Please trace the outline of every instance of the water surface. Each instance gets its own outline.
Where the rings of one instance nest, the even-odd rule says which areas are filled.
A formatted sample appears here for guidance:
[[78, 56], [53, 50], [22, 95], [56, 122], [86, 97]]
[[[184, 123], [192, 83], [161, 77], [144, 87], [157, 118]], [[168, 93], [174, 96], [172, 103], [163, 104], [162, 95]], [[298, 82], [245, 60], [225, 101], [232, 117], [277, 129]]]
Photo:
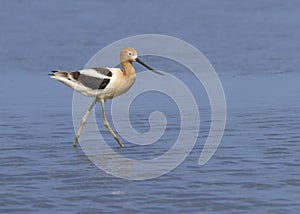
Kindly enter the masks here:
[[[0, 213], [102, 213], [107, 212], [136, 213], [297, 213], [300, 208], [300, 173], [299, 166], [300, 138], [299, 59], [300, 55], [299, 1], [259, 1], [244, 2], [236, 1], [191, 1], [187, 2], [161, 1], [140, 1], [133, 3], [129, 1], [102, 2], [94, 1], [6, 1], [1, 3], [0, 14], [1, 37], [0, 42], [1, 49], [0, 140], [1, 144], [0, 159]], [[214, 65], [223, 83], [228, 105], [228, 121], [221, 145], [211, 160], [204, 166], [198, 166], [198, 158], [208, 133], [210, 112], [207, 98], [199, 85], [202, 105], [200, 105], [201, 123], [200, 135], [195, 147], [186, 160], [174, 170], [160, 178], [144, 181], [130, 181], [110, 176], [93, 165], [81, 150], [72, 148], [74, 133], [72, 118], [72, 90], [50, 79], [46, 74], [52, 69], [76, 70], [82, 68], [89, 59], [104, 46], [121, 38], [142, 33], [166, 34], [180, 38], [192, 44], [204, 53]], [[177, 108], [169, 108], [168, 100], [150, 95], [136, 101], [136, 106], [143, 109], [131, 118], [138, 124], [137, 129], [142, 131], [148, 128], [147, 115], [155, 106], [155, 101], [160, 100], [160, 107], [168, 110], [173, 125], [168, 130], [166, 138], [152, 147], [141, 149], [127, 143], [123, 153], [136, 159], [151, 158], [165, 151], [170, 139], [178, 134]], [[172, 72], [186, 82], [193, 81], [192, 76], [183, 75], [178, 66], [149, 58], [149, 64], [157, 69]], [[150, 105], [143, 105], [147, 100]], [[101, 111], [98, 105], [95, 110]], [[140, 72], [142, 67], [136, 66]]]

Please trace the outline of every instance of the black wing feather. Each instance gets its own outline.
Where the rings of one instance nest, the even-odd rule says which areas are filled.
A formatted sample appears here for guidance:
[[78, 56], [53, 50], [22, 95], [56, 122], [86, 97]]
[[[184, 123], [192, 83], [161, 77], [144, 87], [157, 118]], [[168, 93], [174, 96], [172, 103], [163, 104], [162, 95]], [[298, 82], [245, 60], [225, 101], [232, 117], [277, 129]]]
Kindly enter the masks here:
[[72, 77], [79, 82], [85, 86], [92, 89], [96, 90], [101, 89], [105, 89], [105, 87], [109, 84], [110, 80], [110, 79], [103, 78], [105, 79], [90, 76], [83, 74], [82, 74], [79, 72], [71, 72]]
[[99, 68], [90, 68], [105, 76], [112, 77], [112, 73], [109, 69], [105, 68], [97, 67]]

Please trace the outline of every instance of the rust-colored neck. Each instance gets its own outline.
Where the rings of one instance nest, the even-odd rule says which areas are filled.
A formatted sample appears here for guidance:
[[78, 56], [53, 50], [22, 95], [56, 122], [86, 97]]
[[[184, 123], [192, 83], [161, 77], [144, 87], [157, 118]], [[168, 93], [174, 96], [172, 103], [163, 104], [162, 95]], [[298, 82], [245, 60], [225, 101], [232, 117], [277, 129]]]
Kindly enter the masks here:
[[124, 76], [128, 78], [129, 77], [133, 75], [136, 75], [135, 70], [132, 64], [132, 62], [126, 61], [122, 62], [121, 61], [121, 65], [123, 69], [123, 72]]

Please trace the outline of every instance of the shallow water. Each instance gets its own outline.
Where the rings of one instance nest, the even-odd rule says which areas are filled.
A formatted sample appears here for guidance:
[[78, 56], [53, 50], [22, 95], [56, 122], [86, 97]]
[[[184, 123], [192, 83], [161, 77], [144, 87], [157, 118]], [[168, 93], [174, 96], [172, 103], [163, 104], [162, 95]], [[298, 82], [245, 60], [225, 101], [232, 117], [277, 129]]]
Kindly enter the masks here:
[[[1, 50], [0, 139], [1, 144], [0, 157], [0, 213], [29, 213], [96, 213], [111, 212], [136, 213], [296, 213], [300, 208], [300, 172], [299, 168], [300, 134], [299, 56], [300, 52], [299, 1], [254, 1], [241, 5], [239, 1], [211, 1], [180, 3], [140, 1], [136, 4], [110, 3], [91, 1], [63, 1], [40, 2], [34, 1], [7, 1], [1, 4]], [[210, 123], [210, 112], [207, 99], [201, 87], [193, 89], [200, 92], [201, 128], [196, 146], [185, 161], [172, 171], [158, 178], [144, 181], [131, 181], [113, 177], [94, 166], [80, 148], [73, 149], [72, 144], [74, 133], [72, 118], [72, 90], [46, 76], [49, 70], [57, 68], [75, 70], [83, 67], [90, 57], [107, 44], [124, 37], [142, 33], [156, 33], [167, 34], [181, 38], [198, 48], [207, 56], [220, 76], [226, 94], [228, 109], [226, 130], [221, 144], [211, 160], [204, 166], [198, 166], [198, 159], [207, 136]], [[171, 145], [169, 140], [178, 134], [177, 108], [168, 108], [169, 101], [160, 96], [150, 94], [134, 103], [140, 112], [130, 118], [137, 123], [136, 129], [143, 132], [149, 128], [148, 115], [155, 107], [155, 102], [160, 101], [160, 107], [169, 113], [171, 126], [162, 140], [151, 147], [138, 147], [125, 141], [126, 146], [120, 153], [135, 159], [152, 158], [165, 151]], [[185, 82], [193, 81], [192, 76], [182, 74], [177, 66], [158, 59], [148, 58], [147, 62], [159, 70], [171, 71]], [[116, 143], [104, 132], [105, 138], [115, 150]], [[100, 116], [100, 107], [96, 106], [96, 115]], [[101, 124], [99, 119], [100, 130], [104, 130]], [[142, 67], [136, 66], [140, 72]]]

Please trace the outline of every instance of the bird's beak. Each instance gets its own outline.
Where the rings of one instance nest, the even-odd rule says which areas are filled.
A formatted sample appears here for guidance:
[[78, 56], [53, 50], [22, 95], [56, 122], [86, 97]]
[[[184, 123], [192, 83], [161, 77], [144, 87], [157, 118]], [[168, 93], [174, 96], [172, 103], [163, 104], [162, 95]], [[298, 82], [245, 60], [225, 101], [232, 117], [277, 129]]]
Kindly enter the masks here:
[[147, 65], [138, 58], [137, 57], [135, 61], [142, 65], [151, 71], [155, 73], [160, 75], [164, 75], [164, 74], [155, 70], [149, 66]]

